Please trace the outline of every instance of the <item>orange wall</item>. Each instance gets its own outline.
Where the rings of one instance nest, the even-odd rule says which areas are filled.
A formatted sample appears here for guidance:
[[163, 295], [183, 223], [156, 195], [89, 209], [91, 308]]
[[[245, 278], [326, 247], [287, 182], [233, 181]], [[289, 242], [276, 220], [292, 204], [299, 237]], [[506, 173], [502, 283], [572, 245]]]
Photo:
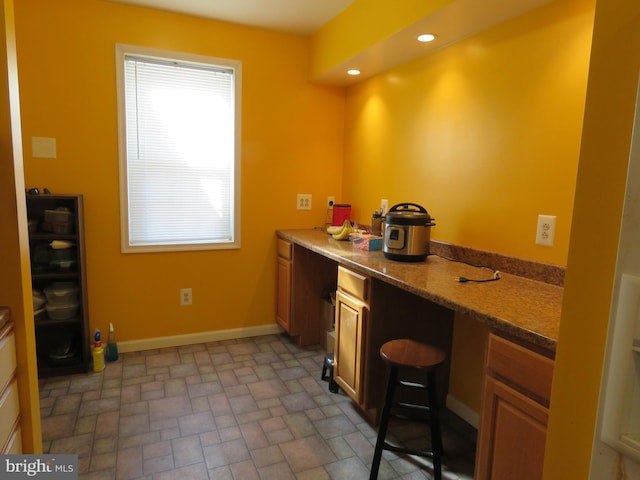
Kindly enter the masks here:
[[322, 74], [337, 67], [372, 46], [381, 42], [432, 13], [449, 4], [453, 0], [431, 0], [427, 2], [420, 0], [404, 0], [400, 2], [390, 2], [386, 0], [355, 0], [350, 6], [312, 35], [311, 75], [313, 79]]
[[[364, 222], [383, 196], [392, 202], [412, 200], [424, 204], [438, 220], [433, 238], [569, 266], [552, 399], [545, 478], [587, 478], [606, 331], [640, 59], [639, 3], [635, 0], [599, 0], [579, 177], [575, 187], [592, 19], [592, 0], [557, 2], [445, 49], [410, 63], [348, 90], [347, 102], [346, 164], [341, 182], [342, 92], [307, 84], [307, 44], [300, 38], [93, 0], [20, 0], [16, 6], [26, 177], [28, 186], [47, 186], [55, 191], [85, 193], [88, 214], [87, 229], [91, 313], [93, 325], [117, 324], [121, 340], [273, 322], [273, 227], [314, 226], [322, 221], [324, 197], [329, 194], [354, 204], [354, 211]], [[242, 59], [245, 63], [243, 167], [243, 247], [241, 251], [125, 256], [119, 253], [114, 61], [113, 45], [116, 41]], [[557, 246], [549, 250], [532, 244], [537, 213], [558, 214]], [[31, 159], [29, 141], [33, 135], [57, 137], [59, 157], [55, 162]], [[295, 193], [314, 193], [314, 212], [293, 211]], [[195, 307], [178, 309], [177, 288], [193, 286]], [[593, 219], [598, 218], [602, 235], [593, 236]], [[568, 243], [573, 210], [572, 242]]]
[[[589, 81], [579, 166], [562, 314], [552, 392], [544, 475], [546, 480], [588, 479], [612, 296], [631, 142], [636, 107], [640, 65], [640, 3], [636, 0], [597, 0]], [[600, 450], [595, 450], [600, 460], [612, 464], [610, 478], [631, 479], [631, 474], [625, 475], [623, 461]], [[598, 219], [597, 235], [594, 235], [594, 219]], [[637, 184], [631, 193], [637, 194]]]
[[20, 398], [20, 423], [23, 452], [28, 453], [42, 453], [40, 412], [33, 319], [33, 310], [28, 257], [28, 237], [26, 219], [22, 146], [20, 140], [19, 90], [16, 54], [13, 0], [3, 0], [0, 4], [0, 178], [0, 221], [2, 228], [0, 239], [0, 256], [2, 272], [0, 276], [0, 305], [10, 307], [15, 335], [18, 389]]
[[[454, 318], [454, 325], [452, 346], [449, 391], [449, 395], [470, 409], [474, 414], [478, 415], [477, 420], [481, 409], [481, 397], [484, 369], [484, 360], [486, 340], [489, 330], [487, 325], [465, 315], [457, 313]], [[467, 417], [466, 420], [471, 422], [474, 418]]]
[[[345, 164], [343, 181], [345, 201], [353, 203], [355, 217], [363, 223], [380, 204], [380, 199], [387, 198], [390, 203], [411, 202], [422, 204], [437, 221], [430, 236], [435, 239], [519, 257], [564, 265], [566, 261], [584, 104], [593, 12], [592, 0], [556, 2], [509, 21], [454, 45], [425, 56], [349, 88], [347, 96]], [[557, 215], [556, 244], [550, 248], [535, 245], [537, 214]]]
[[[104, 329], [113, 321], [120, 341], [274, 324], [275, 228], [319, 226], [325, 219], [324, 203], [328, 194], [340, 198], [342, 158], [344, 92], [339, 89], [312, 85], [308, 82], [309, 42], [306, 38], [97, 0], [21, 0], [16, 3], [16, 23], [27, 187], [48, 187], [53, 193], [82, 193], [85, 197], [86, 248], [91, 326]], [[227, 251], [124, 255], [120, 254], [116, 101], [115, 46], [116, 42], [243, 60], [242, 139], [242, 249]], [[56, 137], [58, 158], [54, 160], [33, 159], [31, 155], [31, 136]], [[296, 193], [313, 193], [313, 212], [295, 211]], [[179, 288], [193, 288], [193, 307], [179, 307]]]
[[[437, 221], [430, 238], [547, 263], [566, 265], [586, 90], [593, 16], [593, 0], [552, 3], [444, 49], [398, 67], [347, 89], [345, 151], [343, 185], [344, 200], [353, 204], [354, 218], [368, 224], [372, 210], [379, 208], [382, 197], [391, 203], [412, 202], [423, 205]], [[480, 409], [485, 327], [458, 315], [454, 327], [453, 355], [449, 394], [477, 413]], [[538, 214], [557, 215], [557, 229], [554, 247], [536, 246], [535, 235]]]

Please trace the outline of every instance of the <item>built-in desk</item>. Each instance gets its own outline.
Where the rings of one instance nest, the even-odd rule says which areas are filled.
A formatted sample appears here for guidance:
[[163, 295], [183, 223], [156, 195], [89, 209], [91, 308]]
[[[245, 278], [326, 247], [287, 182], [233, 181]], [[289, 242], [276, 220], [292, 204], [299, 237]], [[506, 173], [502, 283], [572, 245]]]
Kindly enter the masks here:
[[488, 278], [491, 272], [461, 263], [449, 261], [431, 254], [425, 262], [409, 263], [386, 259], [381, 251], [370, 252], [354, 249], [350, 242], [336, 241], [319, 229], [304, 230], [280, 230], [276, 232], [279, 237], [301, 248], [315, 253], [332, 261], [453, 311], [462, 313], [487, 324], [490, 328], [552, 353], [555, 349], [559, 326], [563, 291], [561, 287], [502, 272], [500, 281], [484, 283], [462, 283], [455, 281], [455, 277]]
[[[365, 278], [362, 298], [349, 297], [344, 311], [359, 333], [347, 337], [356, 339], [357, 372], [349, 371], [356, 389], [345, 390], [373, 421], [383, 396], [385, 377], [384, 368], [379, 355], [379, 348], [385, 341], [405, 336], [437, 345], [450, 355], [454, 318], [459, 314], [486, 324], [491, 335], [477, 340], [488, 345], [485, 361], [476, 476], [479, 480], [493, 478], [540, 478], [545, 439], [551, 381], [560, 318], [563, 287], [502, 271], [500, 280], [483, 283], [455, 281], [458, 276], [474, 279], [492, 278], [493, 271], [431, 254], [424, 262], [408, 263], [386, 259], [381, 251], [361, 251], [348, 242], [335, 240], [319, 229], [278, 231], [278, 321], [300, 345], [324, 343], [326, 324], [322, 317], [324, 296], [338, 287], [337, 279], [339, 266]], [[438, 380], [440, 393], [444, 397], [448, 390], [449, 365], [445, 365]], [[340, 342], [337, 334], [336, 349]]]

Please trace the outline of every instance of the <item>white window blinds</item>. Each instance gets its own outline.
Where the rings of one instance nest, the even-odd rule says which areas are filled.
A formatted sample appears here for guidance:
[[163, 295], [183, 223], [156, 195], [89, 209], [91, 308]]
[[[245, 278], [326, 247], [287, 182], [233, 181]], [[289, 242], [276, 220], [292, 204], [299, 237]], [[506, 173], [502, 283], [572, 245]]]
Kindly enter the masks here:
[[189, 249], [237, 246], [236, 182], [236, 71], [231, 67], [123, 52], [125, 151], [126, 184], [121, 186], [126, 190], [126, 244], [123, 249], [128, 251]]

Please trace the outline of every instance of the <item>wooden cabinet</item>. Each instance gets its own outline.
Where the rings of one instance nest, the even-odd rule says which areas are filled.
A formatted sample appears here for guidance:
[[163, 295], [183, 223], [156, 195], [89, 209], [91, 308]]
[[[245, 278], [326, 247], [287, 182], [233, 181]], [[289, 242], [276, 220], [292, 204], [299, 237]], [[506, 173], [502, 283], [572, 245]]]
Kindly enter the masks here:
[[21, 453], [22, 449], [20, 433], [20, 411], [16, 373], [17, 366], [15, 344], [15, 335], [13, 329], [13, 324], [10, 320], [10, 311], [6, 308], [0, 308], [0, 454]]
[[304, 248], [299, 247], [281, 238], [277, 238], [276, 289], [276, 321], [292, 338], [299, 346], [318, 344], [323, 345], [326, 341], [326, 329], [322, 319], [325, 308], [324, 302], [327, 295], [336, 290], [336, 278], [337, 266], [335, 262]]
[[[380, 280], [343, 265], [334, 258], [326, 256], [302, 245], [277, 237], [276, 282], [276, 321], [298, 345], [323, 345], [327, 340], [327, 330], [332, 322], [327, 322], [327, 297], [335, 291], [334, 371], [335, 380], [371, 421], [375, 422], [383, 399], [386, 386], [387, 368], [380, 356], [380, 348], [386, 341], [396, 338], [410, 338], [437, 346], [450, 355], [453, 331], [453, 311]], [[448, 391], [450, 363], [447, 361], [438, 372], [438, 388], [443, 404]], [[345, 242], [335, 242], [335, 246], [350, 253], [353, 247]]]
[[[82, 195], [27, 195], [27, 210], [29, 229], [31, 268], [34, 298], [36, 345], [38, 360], [38, 376], [43, 377], [88, 371], [91, 362], [84, 238], [84, 208]], [[36, 298], [43, 295], [47, 303], [36, 307]]]
[[291, 332], [291, 311], [292, 299], [291, 295], [293, 250], [292, 244], [281, 239], [277, 239], [277, 278], [276, 289], [277, 293], [276, 304], [276, 319], [278, 323], [283, 329], [289, 333]]
[[489, 334], [480, 427], [478, 437], [475, 478], [479, 480], [540, 480], [542, 476], [550, 394], [554, 360], [494, 334]]
[[336, 296], [335, 324], [334, 369], [334, 379], [343, 390], [357, 403], [362, 406], [364, 402], [364, 379], [367, 337], [369, 312], [367, 301], [369, 297], [369, 278], [339, 266], [338, 271], [338, 280]]

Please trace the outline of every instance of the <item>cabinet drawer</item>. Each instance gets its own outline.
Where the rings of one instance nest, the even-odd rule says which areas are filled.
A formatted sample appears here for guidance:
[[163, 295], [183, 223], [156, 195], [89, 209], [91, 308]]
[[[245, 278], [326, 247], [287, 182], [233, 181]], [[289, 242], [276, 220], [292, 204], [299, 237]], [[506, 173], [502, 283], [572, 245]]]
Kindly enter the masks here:
[[339, 265], [338, 270], [338, 281], [337, 279], [338, 288], [350, 294], [355, 297], [364, 301], [368, 301], [369, 278], [347, 269]]
[[292, 244], [279, 238], [277, 240], [277, 250], [278, 256], [282, 257], [291, 261], [292, 257]]
[[0, 392], [2, 392], [4, 388], [9, 382], [15, 372], [16, 364], [15, 335], [10, 325], [7, 325], [0, 334]]
[[487, 366], [489, 370], [527, 392], [534, 394], [548, 404], [550, 398], [554, 361], [546, 357], [496, 335], [490, 333], [487, 360]]
[[20, 423], [17, 422], [14, 429], [11, 434], [4, 448], [0, 454], [5, 455], [13, 455], [22, 453], [22, 440]]
[[17, 381], [14, 379], [5, 390], [0, 397], [0, 417], [2, 420], [0, 423], [0, 445], [5, 445], [11, 434], [15, 423], [19, 415], [19, 403]]

